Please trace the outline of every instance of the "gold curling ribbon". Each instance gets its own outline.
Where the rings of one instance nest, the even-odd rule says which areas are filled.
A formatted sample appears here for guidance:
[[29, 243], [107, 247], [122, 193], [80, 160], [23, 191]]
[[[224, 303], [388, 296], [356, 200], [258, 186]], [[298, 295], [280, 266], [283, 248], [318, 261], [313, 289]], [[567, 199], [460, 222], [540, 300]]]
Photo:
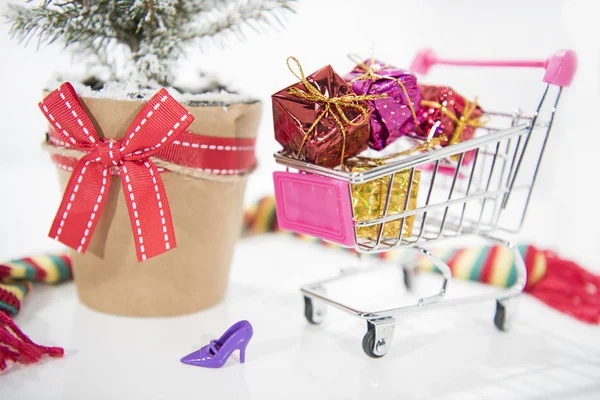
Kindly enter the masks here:
[[[480, 117], [470, 118], [472, 114], [477, 109], [477, 98], [472, 102], [465, 99], [465, 104], [462, 115], [458, 118], [444, 106], [434, 101], [422, 100], [420, 105], [433, 108], [440, 110], [454, 122], [455, 128], [448, 143], [449, 145], [458, 144], [461, 140], [463, 131], [467, 126], [476, 128], [484, 126], [488, 121], [482, 121]], [[458, 155], [454, 155], [450, 158], [456, 162], [458, 159]], [[447, 138], [443, 134], [438, 137], [440, 138], [444, 137], [447, 141]]]
[[[385, 206], [390, 179], [390, 174], [368, 182], [352, 185], [352, 202], [355, 219], [359, 221], [369, 221], [384, 216]], [[392, 184], [387, 215], [399, 214], [405, 211], [414, 210], [417, 206], [417, 201], [421, 171], [415, 170], [411, 181], [411, 171], [407, 169], [394, 173], [394, 180]], [[402, 221], [402, 235], [411, 235], [415, 219], [413, 215], [400, 220], [386, 222], [381, 228], [381, 224], [357, 228], [357, 235], [359, 239], [376, 240], [379, 234], [379, 230], [383, 228], [382, 239], [394, 239], [398, 237]], [[346, 165], [351, 172], [365, 172], [378, 166], [386, 164], [387, 159], [399, 156], [395, 154], [386, 158], [377, 158], [357, 157], [349, 160]], [[405, 202], [409, 194], [408, 204]]]
[[[377, 73], [373, 68], [375, 63], [374, 56], [371, 57], [371, 61], [370, 65], [366, 65], [360, 58], [355, 58], [359, 56], [357, 56], [349, 53], [348, 57], [351, 61], [355, 62], [365, 73], [362, 75], [351, 80], [350, 83], [360, 80], [376, 80], [385, 79], [390, 80], [397, 83], [401, 88], [407, 100], [409, 108], [411, 112], [415, 125], [418, 125], [418, 120], [415, 109], [414, 110], [414, 105], [409, 95], [407, 90], [401, 80], [393, 77], [384, 76]], [[385, 65], [380, 69], [389, 68], [391, 66]]]
[[[380, 158], [379, 160], [387, 161], [397, 157], [409, 155], [414, 153], [428, 150], [441, 144], [448, 140], [445, 134], [441, 134], [440, 136], [433, 138], [429, 139], [425, 142], [421, 144], [415, 146], [409, 149], [384, 157]], [[357, 157], [360, 158], [365, 158], [363, 157]]]
[[[304, 72], [298, 60], [294, 56], [289, 56], [286, 62], [289, 69], [305, 86], [307, 92], [302, 91], [297, 88], [293, 87], [289, 89], [289, 93], [309, 101], [324, 103], [325, 107], [315, 120], [309, 129], [305, 132], [303, 140], [297, 154], [298, 157], [310, 135], [314, 130], [317, 125], [329, 111], [340, 128], [343, 138], [340, 165], [342, 165], [344, 160], [346, 143], [346, 132], [342, 121], [351, 126], [359, 126], [367, 122], [369, 116], [369, 112], [368, 108], [355, 103], [362, 101], [373, 100], [386, 97], [386, 95], [362, 95], [350, 94], [334, 97], [328, 97], [323, 94], [312, 84], [306, 78]], [[352, 122], [346, 115], [343, 108], [358, 110], [363, 117], [360, 122]], [[299, 74], [290, 66], [290, 61], [293, 61], [298, 69]]]
[[[430, 138], [424, 143], [407, 150], [379, 159], [382, 160], [388, 160], [396, 157], [408, 155], [416, 152], [425, 151], [446, 142], [450, 145], [452, 145], [460, 142], [464, 128], [468, 126], [477, 128], [485, 125], [486, 121], [481, 121], [481, 117], [471, 118], [470, 117], [477, 107], [477, 98], [472, 102], [466, 100], [462, 115], [459, 119], [444, 106], [436, 102], [424, 100], [419, 104], [439, 109], [446, 115], [452, 119], [455, 124], [455, 128], [449, 142], [447, 136], [442, 134], [435, 138]], [[406, 97], [415, 125], [419, 125], [418, 119], [412, 102], [404, 85], [399, 79], [378, 74], [374, 69], [375, 61], [374, 56], [372, 56], [370, 65], [366, 65], [357, 55], [349, 54], [348, 58], [359, 66], [366, 73], [351, 80], [351, 83], [360, 80], [364, 80], [368, 79], [372, 80], [387, 79], [396, 82], [402, 89]], [[458, 158], [458, 154], [450, 157], [456, 161]], [[390, 68], [388, 65], [382, 65], [380, 69]]]

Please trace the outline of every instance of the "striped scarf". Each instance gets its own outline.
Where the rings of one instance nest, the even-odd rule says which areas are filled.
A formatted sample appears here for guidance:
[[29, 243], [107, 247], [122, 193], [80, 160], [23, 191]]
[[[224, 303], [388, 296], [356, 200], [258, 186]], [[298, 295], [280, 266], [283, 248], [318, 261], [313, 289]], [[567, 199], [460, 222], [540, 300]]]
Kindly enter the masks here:
[[22, 302], [25, 296], [31, 289], [32, 282], [58, 283], [72, 278], [70, 258], [64, 255], [46, 255], [11, 261], [0, 265], [0, 372], [6, 368], [9, 361], [24, 364], [37, 363], [43, 356], [62, 357], [64, 352], [62, 348], [37, 345], [19, 329], [12, 319], [20, 310]]
[[[25, 364], [35, 363], [45, 356], [62, 357], [64, 349], [37, 345], [21, 332], [12, 319], [19, 311], [24, 297], [30, 290], [32, 282], [58, 283], [72, 279], [70, 258], [65, 255], [47, 255], [16, 260], [0, 265], [0, 371], [5, 369], [9, 361]], [[595, 324], [600, 323], [600, 277], [586, 271], [573, 262], [562, 259], [552, 252], [540, 250], [531, 245], [523, 245], [518, 248], [524, 258], [528, 274], [528, 279], [525, 291], [551, 307], [584, 322]], [[516, 270], [511, 252], [502, 246], [480, 246], [465, 248], [445, 248], [435, 249], [431, 252], [450, 266], [454, 277], [504, 287], [510, 287], [516, 280]], [[279, 231], [276, 220], [274, 197], [268, 196], [248, 208], [244, 215], [244, 236], [250, 236]], [[355, 251], [308, 236], [292, 233], [295, 237], [334, 248]], [[417, 269], [425, 271], [436, 271], [429, 258], [419, 257]], [[401, 249], [373, 255], [385, 260], [398, 260], [401, 256]]]
[[[525, 261], [528, 279], [524, 291], [551, 307], [586, 323], [600, 324], [600, 277], [585, 270], [574, 262], [563, 259], [551, 251], [538, 249], [532, 245], [520, 245], [518, 248]], [[462, 279], [476, 281], [500, 287], [510, 287], [516, 280], [517, 274], [512, 252], [503, 246], [476, 246], [465, 248], [447, 248], [431, 249], [432, 253], [446, 263], [451, 268], [453, 277]], [[244, 217], [244, 231], [247, 236], [279, 231], [276, 219], [274, 196], [267, 196], [246, 210]], [[306, 241], [318, 243], [330, 247], [342, 249], [355, 253], [355, 249], [347, 248], [306, 235], [291, 233], [296, 237]], [[400, 260], [402, 256], [402, 249], [371, 255], [384, 260]], [[417, 269], [427, 271], [437, 271], [429, 259], [421, 255], [418, 261]]]

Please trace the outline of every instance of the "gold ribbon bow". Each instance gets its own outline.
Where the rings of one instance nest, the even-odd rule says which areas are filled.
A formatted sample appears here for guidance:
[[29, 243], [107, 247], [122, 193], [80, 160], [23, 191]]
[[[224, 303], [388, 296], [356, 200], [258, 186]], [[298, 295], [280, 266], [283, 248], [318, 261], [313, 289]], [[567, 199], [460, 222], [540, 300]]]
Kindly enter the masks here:
[[[441, 110], [443, 114], [449, 117], [454, 122], [455, 127], [448, 143], [449, 145], [458, 144], [461, 140], [463, 132], [466, 126], [476, 128], [484, 126], [487, 121], [482, 121], [480, 116], [473, 118], [470, 117], [477, 108], [477, 97], [473, 102], [471, 102], [465, 99], [465, 105], [461, 117], [457, 118], [455, 114], [449, 111], [446, 106], [444, 106], [439, 103], [433, 101], [423, 100], [421, 101], [421, 105]], [[458, 155], [454, 155], [450, 158], [455, 161], [458, 160]], [[439, 138], [443, 137], [445, 142], [447, 139], [442, 133]]]
[[[396, 78], [382, 75], [378, 74], [374, 69], [375, 62], [374, 57], [371, 57], [371, 61], [370, 65], [367, 65], [357, 56], [353, 54], [349, 54], [348, 57], [351, 61], [355, 62], [364, 72], [364, 74], [351, 80], [350, 83], [361, 80], [376, 80], [385, 79], [390, 80], [398, 84], [401, 88], [403, 92], [406, 97], [408, 105], [412, 115], [415, 125], [418, 125], [418, 120], [415, 109], [414, 110], [414, 105], [409, 95], [407, 90], [402, 81]], [[388, 68], [391, 66], [385, 65], [380, 67], [380, 69]]]
[[421, 105], [433, 108], [440, 110], [454, 122], [455, 128], [449, 142], [450, 145], [459, 143], [461, 139], [463, 130], [467, 127], [475, 127], [475, 128], [484, 126], [487, 121], [482, 121], [480, 115], [474, 118], [470, 118], [473, 113], [477, 108], [477, 97], [473, 102], [471, 102], [465, 99], [465, 104], [462, 115], [458, 118], [444, 106], [437, 102], [425, 100], [421, 101]]
[[423, 143], [406, 150], [383, 157], [377, 158], [373, 158], [360, 156], [356, 156], [356, 158], [363, 161], [367, 161], [375, 163], [378, 166], [386, 164], [388, 161], [398, 157], [409, 155], [414, 153], [428, 150], [445, 142], [448, 140], [445, 134], [441, 134], [440, 136], [429, 139]]
[[[306, 131], [301, 145], [298, 151], [297, 156], [299, 155], [310, 135], [324, 116], [330, 113], [340, 128], [343, 138], [340, 165], [342, 165], [344, 160], [346, 144], [346, 132], [342, 121], [351, 126], [359, 126], [366, 122], [369, 116], [369, 112], [368, 108], [356, 103], [361, 101], [372, 100], [386, 97], [386, 95], [357, 95], [353, 93], [334, 97], [327, 97], [318, 90], [316, 86], [310, 83], [306, 78], [303, 70], [298, 60], [294, 56], [287, 57], [287, 65], [290, 71], [302, 82], [307, 91], [303, 91], [295, 87], [289, 88], [289, 93], [306, 100], [325, 104], [325, 106], [308, 130]], [[358, 110], [363, 117], [359, 122], [353, 122], [345, 115], [344, 108]], [[290, 64], [291, 60], [295, 63], [299, 73], [294, 70]]]
[[[428, 139], [427, 141], [412, 148], [380, 159], [383, 162], [396, 157], [408, 155], [413, 153], [427, 150], [446, 142], [451, 145], [461, 142], [462, 133], [466, 126], [478, 128], [484, 125], [488, 121], [481, 121], [481, 117], [471, 118], [472, 113], [477, 109], [477, 97], [473, 103], [466, 100], [462, 115], [459, 119], [445, 107], [436, 102], [423, 100], [420, 104], [423, 106], [427, 106], [439, 109], [455, 122], [455, 128], [449, 141], [446, 135], [442, 134], [437, 137]], [[360, 67], [365, 73], [358, 77], [351, 80], [352, 83], [358, 80], [364, 80], [369, 79], [373, 80], [384, 79], [388, 79], [397, 83], [403, 91], [407, 99], [409, 107], [411, 111], [415, 125], [419, 125], [418, 119], [412, 102], [404, 85], [399, 79], [378, 74], [374, 69], [375, 62], [374, 57], [371, 57], [371, 64], [367, 65], [356, 56], [351, 54], [347, 56]], [[387, 64], [379, 69], [390, 68]], [[452, 159], [456, 160], [458, 156], [452, 156]]]

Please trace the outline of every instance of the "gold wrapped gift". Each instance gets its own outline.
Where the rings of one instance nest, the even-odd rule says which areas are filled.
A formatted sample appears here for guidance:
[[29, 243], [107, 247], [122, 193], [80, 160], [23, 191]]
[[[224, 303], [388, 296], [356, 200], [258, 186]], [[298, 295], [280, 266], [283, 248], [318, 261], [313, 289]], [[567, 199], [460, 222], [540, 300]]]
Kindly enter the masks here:
[[[386, 199], [389, 185], [390, 174], [380, 178], [359, 184], [352, 185], [352, 201], [355, 219], [360, 222], [369, 221], [384, 216]], [[390, 197], [387, 216], [401, 213], [405, 211], [405, 206], [411, 172], [410, 170], [404, 170], [394, 174], [392, 190]], [[378, 159], [356, 158], [348, 161], [349, 172], [365, 172], [383, 163]], [[407, 210], [412, 210], [416, 209], [420, 177], [420, 171], [415, 170], [413, 174]], [[384, 223], [382, 239], [394, 239], [398, 237], [402, 219]], [[377, 240], [381, 224], [357, 228], [358, 239]], [[404, 218], [402, 236], [411, 236], [414, 224], [414, 215]]]

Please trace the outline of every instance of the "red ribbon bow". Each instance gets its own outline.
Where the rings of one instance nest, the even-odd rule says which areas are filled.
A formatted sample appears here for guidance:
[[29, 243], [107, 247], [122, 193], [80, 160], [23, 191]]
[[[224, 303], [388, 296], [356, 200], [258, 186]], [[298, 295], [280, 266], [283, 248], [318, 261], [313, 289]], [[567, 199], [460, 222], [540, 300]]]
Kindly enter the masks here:
[[135, 241], [138, 261], [143, 261], [177, 246], [169, 207], [165, 190], [157, 168], [149, 158], [170, 143], [193, 122], [193, 116], [163, 89], [150, 99], [130, 125], [125, 138], [121, 139], [100, 138], [71, 84], [65, 83], [48, 95], [39, 105], [47, 119], [64, 141], [67, 147], [87, 152], [77, 163], [68, 183], [60, 206], [48, 235], [81, 253], [85, 253], [104, 206], [110, 186], [112, 174], [120, 175]]

